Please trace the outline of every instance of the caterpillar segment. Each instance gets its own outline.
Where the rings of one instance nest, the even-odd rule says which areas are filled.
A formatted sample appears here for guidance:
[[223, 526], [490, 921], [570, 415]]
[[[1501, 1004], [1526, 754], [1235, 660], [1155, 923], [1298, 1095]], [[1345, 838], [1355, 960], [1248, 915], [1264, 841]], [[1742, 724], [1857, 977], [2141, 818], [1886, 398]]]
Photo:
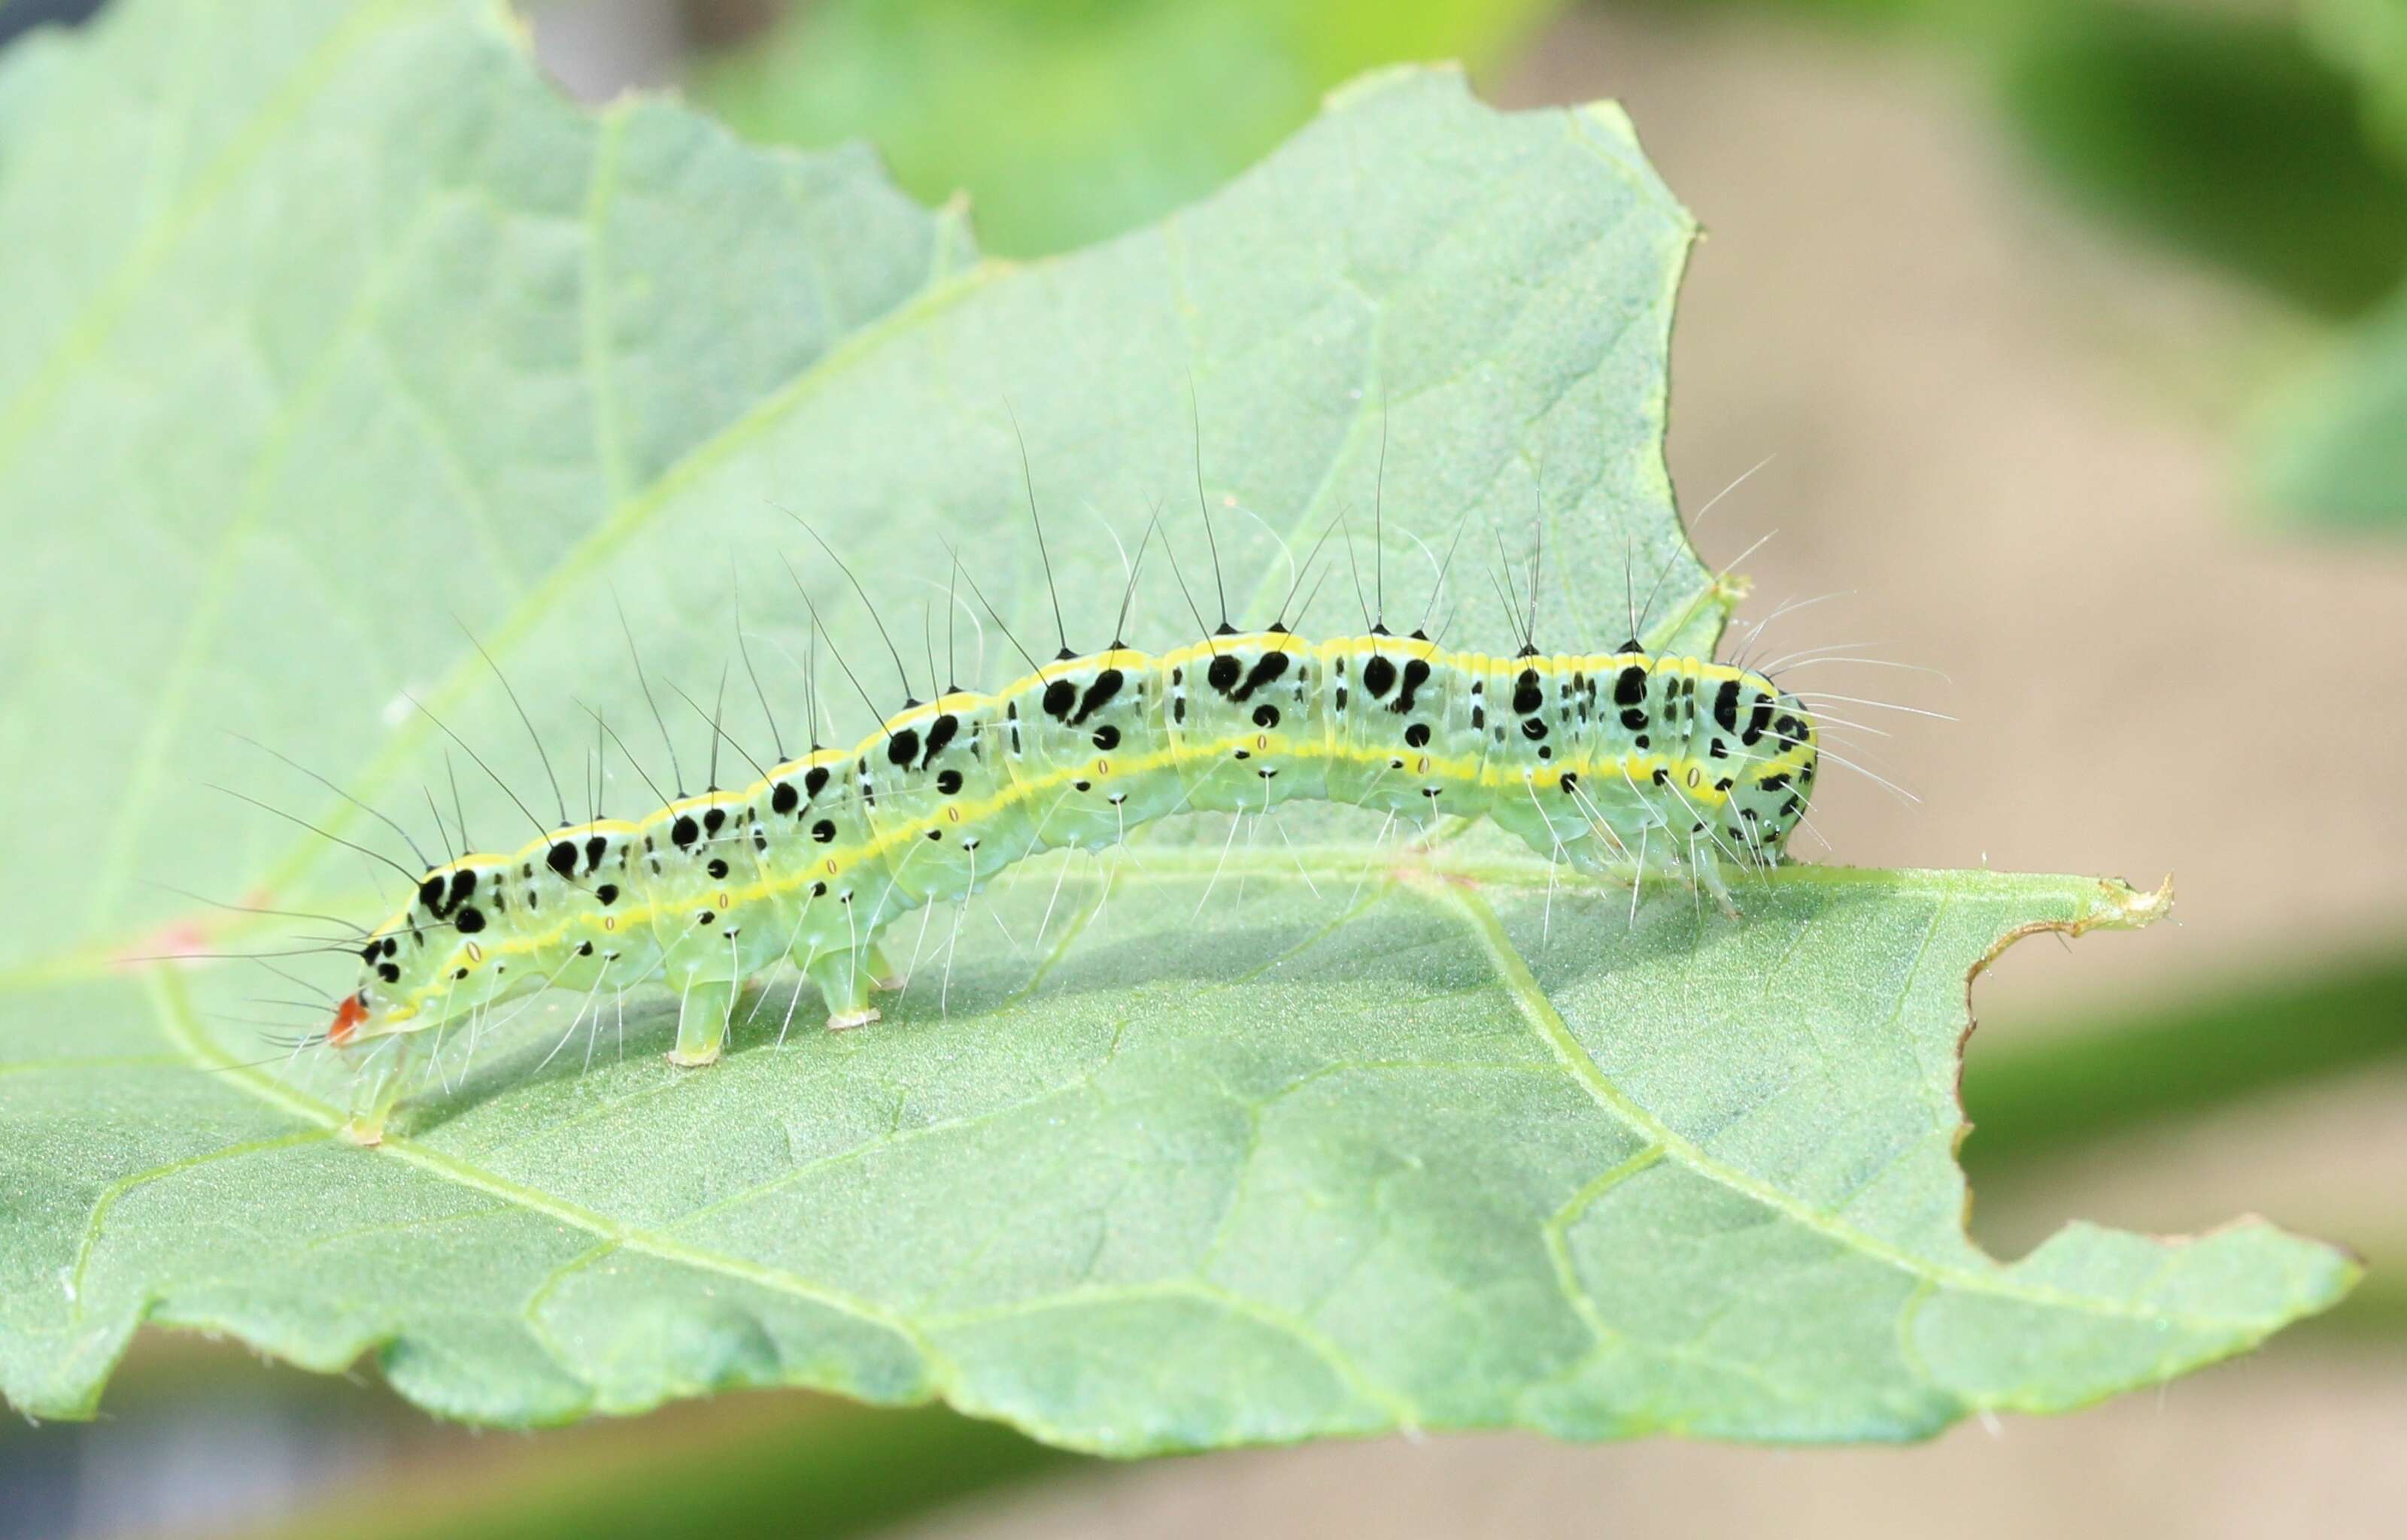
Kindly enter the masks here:
[[897, 982], [877, 944], [884, 930], [915, 908], [972, 894], [1026, 855], [1064, 846], [1100, 851], [1151, 821], [1183, 812], [1260, 812], [1299, 798], [1336, 801], [1413, 819], [1488, 816], [1551, 860], [1634, 883], [1650, 865], [1675, 872], [1732, 911], [1726, 873], [1780, 864], [1810, 796], [1817, 765], [1816, 723], [1800, 700], [1759, 673], [1698, 657], [1645, 653], [1503, 657], [1445, 651], [1423, 638], [1377, 633], [1313, 643], [1276, 630], [1217, 635], [1161, 656], [1123, 648], [1056, 661], [992, 694], [955, 692], [891, 717], [858, 745], [781, 763], [753, 786], [682, 798], [639, 819], [575, 825], [510, 855], [475, 855], [427, 872], [411, 902], [363, 943], [361, 982], [337, 1011], [328, 1038], [355, 1069], [348, 1135], [374, 1144], [403, 1091], [416, 1040], [462, 1022], [473, 1032], [501, 1001], [548, 988], [583, 994], [588, 1010], [636, 985], [663, 984], [680, 1002], [674, 1064], [700, 1067], [717, 1060], [747, 984], [790, 967], [819, 992], [833, 1029], [876, 1021], [875, 992]]

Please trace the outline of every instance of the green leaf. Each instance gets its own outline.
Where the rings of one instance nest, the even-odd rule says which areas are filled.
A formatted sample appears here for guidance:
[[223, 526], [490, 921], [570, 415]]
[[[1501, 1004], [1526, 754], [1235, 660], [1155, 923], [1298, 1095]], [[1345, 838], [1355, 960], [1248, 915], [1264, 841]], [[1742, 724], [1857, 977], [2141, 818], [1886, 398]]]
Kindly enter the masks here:
[[[2407, 289], [2393, 290], [2386, 304], [2358, 325], [2280, 403], [2257, 448], [2257, 479], [2267, 499], [2286, 511], [2328, 527], [2396, 529], [2407, 516]], [[2316, 0], [2304, 13], [2309, 36], [2328, 64], [2357, 80], [2366, 136], [2396, 167], [2407, 172], [2407, 0]], [[2371, 220], [2407, 216], [2407, 189], [2365, 212]]]
[[2322, 362], [2282, 398], [2260, 435], [2256, 468], [2258, 484], [2270, 503], [2302, 519], [2329, 527], [2397, 530], [2407, 516], [2407, 290], [2386, 308], [2353, 329]]
[[1210, 191], [1309, 119], [1322, 92], [1371, 66], [1404, 60], [1463, 60], [1475, 70], [1495, 63], [1558, 7], [1559, 0], [1322, 0], [1301, 7], [1285, 0], [834, 0], [791, 9], [768, 37], [697, 70], [696, 97], [742, 134], [760, 141], [818, 148], [859, 136], [876, 144], [904, 189], [932, 203], [967, 192], [982, 236], [995, 251], [1023, 256], [1060, 251], [1132, 229]]
[[2084, 1143], [2210, 1115], [2249, 1102], [2292, 1095], [2302, 1085], [2329, 1084], [2407, 1057], [2397, 1002], [2407, 997], [2407, 947], [2386, 939], [2362, 949], [2314, 955], [2283, 970], [2236, 967], [2220, 979], [2191, 981], [2175, 999], [2144, 1002], [2098, 1019], [2055, 1024], [2033, 1042], [1989, 1054], [1967, 1084], [1965, 1104], [1975, 1132], [1964, 1149], [1966, 1168], [1976, 1185], [1992, 1175], [2003, 1180], [2038, 1158], [2076, 1152]]
[[[857, 154], [764, 153], [658, 101], [583, 118], [547, 92], [483, 7], [260, 0], [204, 23], [133, 0], [87, 35], [0, 63], [0, 117], [35, 126], [0, 154], [0, 283], [34, 320], [0, 334], [0, 495], [11, 547], [0, 604], [53, 622], [7, 630], [4, 806], [15, 839], [0, 958], [0, 1391], [31, 1414], [85, 1416], [141, 1323], [219, 1331], [323, 1371], [371, 1354], [402, 1394], [451, 1417], [549, 1422], [745, 1384], [816, 1385], [880, 1403], [941, 1398], [1067, 1446], [1126, 1453], [1425, 1425], [1805, 1439], [1919, 1436], [1977, 1408], [2064, 1408], [2243, 1349], [2349, 1287], [2348, 1259], [2252, 1221], [2184, 1243], [2075, 1227], [2009, 1264], [1965, 1238], [1955, 1086], [1968, 974], [2017, 933], [2138, 924], [2158, 902], [2091, 879], [1795, 868], [1745, 891], [1743, 924], [1677, 890], [1603, 891], [1467, 830], [1394, 831], [1308, 806], [1267, 827], [1175, 820], [1103, 862], [1033, 862], [919, 940], [914, 982], [866, 1032], [780, 1031], [781, 988], [709, 1072], [665, 1066], [674, 1006], [636, 995], [610, 1025], [544, 998], [366, 1153], [334, 1140], [329, 1067], [274, 1053], [241, 1018], [296, 988], [249, 967], [133, 967], [129, 954], [273, 945], [287, 925], [197, 907], [152, 880], [275, 907], [369, 914], [377, 868], [195, 784], [221, 780], [364, 842], [367, 818], [215, 729], [254, 733], [404, 815], [449, 781], [424, 699], [544, 812], [549, 788], [454, 614], [502, 659], [578, 804], [591, 703], [633, 732], [645, 716], [613, 595], [658, 678], [707, 697], [732, 653], [733, 580], [790, 729], [804, 630], [778, 592], [790, 503], [837, 537], [910, 652], [944, 646], [943, 536], [1032, 641], [1051, 618], [1022, 515], [1018, 419], [1075, 638], [1102, 641], [1122, 581], [1112, 539], [1204, 474], [1219, 518], [1232, 603], [1260, 616], [1292, 582], [1275, 538], [1375, 509], [1389, 538], [1365, 580], [1409, 614], [1458, 527], [1474, 552], [1545, 524], [1541, 635], [1555, 646], [1611, 646], [1659, 572], [1654, 631], [1710, 647], [1729, 596], [1687, 552], [1660, 459], [1670, 301], [1691, 230], [1614, 109], [1496, 115], [1446, 74], [1406, 71], [1356, 86], [1257, 173], [1150, 231], [1027, 269], [976, 261], [958, 225], [901, 200]], [[857, 669], [885, 654], [838, 576], [813, 561], [805, 577]], [[1438, 612], [1466, 639], [1507, 634], [1486, 584], [1453, 581]], [[463, 762], [465, 822], [494, 842], [521, 816]], [[1192, 623], [1155, 578], [1132, 640], [1165, 642]], [[1211, 581], [1194, 528], [1171, 524], [1190, 586]], [[673, 697], [689, 777], [707, 740]], [[648, 795], [614, 753], [611, 806]]]
[[249, 1533], [259, 1540], [318, 1540], [333, 1532], [367, 1540], [551, 1540], [569, 1533], [608, 1534], [615, 1540], [684, 1540], [698, 1533], [759, 1534], [805, 1533], [816, 1540], [893, 1533], [912, 1521], [973, 1502], [991, 1503], [1013, 1488], [1077, 1475], [1084, 1462], [996, 1424], [971, 1420], [937, 1408], [877, 1412], [752, 1397], [702, 1426], [662, 1429], [657, 1419], [637, 1431], [591, 1426], [607, 1444], [560, 1434], [512, 1448], [506, 1462], [467, 1481], [428, 1482], [406, 1474], [366, 1487], [338, 1487], [280, 1520]]
[[2309, 40], [2326, 61], [2357, 80], [2368, 134], [2400, 164], [2407, 167], [2407, 0], [2309, 0], [2301, 15]]
[[2407, 174], [2377, 156], [2363, 135], [2351, 81], [2314, 54], [2286, 20], [2118, 2], [2047, 7], [2008, 35], [2003, 106], [2042, 170], [2103, 216], [2325, 314], [2349, 317], [2379, 303], [2407, 273]]

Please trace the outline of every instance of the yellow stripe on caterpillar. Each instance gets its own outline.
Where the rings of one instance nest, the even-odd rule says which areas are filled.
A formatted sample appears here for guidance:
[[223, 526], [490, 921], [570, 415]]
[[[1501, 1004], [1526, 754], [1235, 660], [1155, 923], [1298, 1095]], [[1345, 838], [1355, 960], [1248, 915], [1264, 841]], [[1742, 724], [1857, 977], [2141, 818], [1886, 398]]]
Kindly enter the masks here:
[[[861, 1018], [879, 933], [909, 910], [963, 897], [1032, 852], [1065, 845], [1100, 848], [1157, 818], [1187, 811], [1258, 812], [1296, 798], [1340, 801], [1419, 820], [1443, 813], [1488, 817], [1556, 860], [1608, 870], [1650, 849], [1720, 893], [1719, 869], [1777, 864], [1808, 800], [1817, 762], [1813, 714], [1762, 674], [1701, 657], [1631, 652], [1501, 657], [1378, 633], [1310, 643], [1280, 630], [1216, 635], [1157, 656], [1125, 647], [1048, 662], [991, 694], [955, 690], [895, 714], [849, 749], [817, 748], [742, 789], [682, 797], [639, 818], [568, 826], [507, 855], [473, 855], [429, 870], [414, 899], [363, 943], [361, 986], [339, 1018], [347, 1045], [428, 1028], [528, 989], [622, 987], [653, 980], [714, 999], [772, 967], [796, 965], [822, 990], [832, 1017]], [[679, 1048], [680, 1063], [714, 1057], [721, 1024]]]

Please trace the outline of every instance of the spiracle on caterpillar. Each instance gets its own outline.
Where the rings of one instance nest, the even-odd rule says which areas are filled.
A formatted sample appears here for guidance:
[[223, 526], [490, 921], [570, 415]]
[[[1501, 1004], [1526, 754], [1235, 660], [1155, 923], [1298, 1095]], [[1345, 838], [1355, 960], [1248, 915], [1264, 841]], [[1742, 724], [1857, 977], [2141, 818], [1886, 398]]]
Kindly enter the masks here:
[[1084, 656], [1069, 650], [991, 694], [954, 689], [889, 717], [857, 744], [781, 759], [748, 787], [677, 797], [640, 818], [569, 824], [509, 855], [470, 855], [426, 870], [409, 902], [358, 944], [361, 974], [323, 1036], [354, 1070], [347, 1137], [375, 1144], [404, 1088], [415, 1036], [543, 988], [597, 993], [658, 981], [680, 1002], [673, 1063], [697, 1067], [716, 1061], [747, 982], [790, 965], [821, 995], [832, 1029], [876, 1021], [874, 993], [892, 982], [880, 934], [915, 908], [966, 897], [1018, 860], [1047, 848], [1108, 848], [1147, 823], [1189, 811], [1260, 814], [1289, 800], [1320, 799], [1410, 817], [1486, 817], [1555, 861], [1633, 880], [1658, 860], [1734, 911], [1725, 871], [1777, 866], [1804, 813], [1819, 761], [1815, 713], [1764, 673], [1702, 657], [1648, 651], [1634, 638], [1612, 653], [1486, 655], [1384, 629], [1311, 643], [1284, 627], [1242, 632], [1224, 621], [1199, 640], [1157, 656], [1119, 644]]

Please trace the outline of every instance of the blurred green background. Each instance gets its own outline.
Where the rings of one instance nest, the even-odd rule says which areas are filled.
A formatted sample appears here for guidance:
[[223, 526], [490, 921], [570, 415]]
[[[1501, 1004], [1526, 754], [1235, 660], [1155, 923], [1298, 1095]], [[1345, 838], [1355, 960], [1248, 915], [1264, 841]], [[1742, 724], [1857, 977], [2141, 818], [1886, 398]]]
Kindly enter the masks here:
[[[1748, 566], [1766, 602], [1845, 590], [1780, 633], [1801, 645], [1856, 638], [1944, 675], [1859, 677], [1869, 690], [1962, 718], [1912, 724], [1879, 761], [1927, 798], [1918, 810], [1835, 791], [1822, 822], [1846, 861], [2180, 874], [2182, 930], [2015, 951], [1982, 982], [1964, 1085], [1977, 1238], [2016, 1254], [2071, 1216], [2176, 1231], [2252, 1207], [2365, 1252], [2369, 1280], [2334, 1314], [2148, 1404], [1951, 1435], [1925, 1450], [1816, 1456], [1676, 1447], [1572, 1450], [1516, 1437], [1327, 1447], [1107, 1469], [939, 1411], [871, 1412], [801, 1395], [746, 1395], [556, 1434], [484, 1436], [432, 1425], [371, 1385], [315, 1380], [191, 1338], [145, 1337], [92, 1427], [0, 1428], [0, 1536], [244, 1533], [381, 1535], [1388, 1533], [1679, 1532], [1927, 1533], [1941, 1510], [1958, 1533], [2375, 1533], [2400, 1512], [2407, 1393], [2407, 815], [2394, 788], [2407, 733], [2385, 686], [2407, 646], [2407, 0], [1726, 0], [1568, 5], [1552, 0], [596, 0], [527, 7], [539, 57], [579, 97], [676, 85], [750, 137], [806, 145], [866, 136], [918, 197], [966, 196], [990, 250], [1031, 260], [1131, 230], [1218, 184], [1299, 125], [1333, 83], [1394, 59], [1462, 58], [1482, 92], [1509, 105], [1621, 98], [1672, 184], [1707, 223], [1676, 337], [1674, 472], [1691, 509], [1769, 454], [1774, 461], [1698, 534], [1710, 559], [1782, 531]], [[94, 7], [0, 2], [0, 37]], [[2258, 730], [2269, 699], [2306, 736]]]

